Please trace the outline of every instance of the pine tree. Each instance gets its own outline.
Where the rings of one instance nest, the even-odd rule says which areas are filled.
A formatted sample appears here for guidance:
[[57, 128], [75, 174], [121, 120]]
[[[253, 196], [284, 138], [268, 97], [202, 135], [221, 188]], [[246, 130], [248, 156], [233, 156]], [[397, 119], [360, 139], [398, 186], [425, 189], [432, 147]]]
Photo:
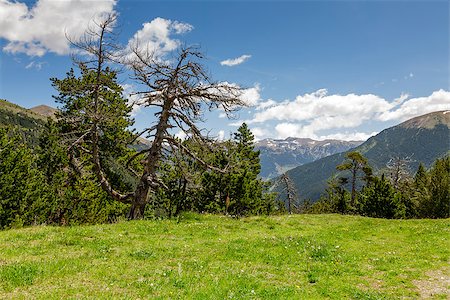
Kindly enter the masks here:
[[31, 206], [33, 202], [39, 202], [44, 196], [44, 188], [41, 174], [34, 164], [35, 159], [33, 153], [21, 139], [21, 137], [12, 130], [8, 130], [0, 128], [0, 229], [13, 226], [29, 225], [33, 223], [35, 211], [32, 210]]
[[434, 164], [429, 173], [430, 179], [430, 191], [431, 201], [430, 206], [429, 217], [436, 218], [446, 218], [450, 217], [450, 156], [440, 159], [436, 160]]
[[364, 188], [361, 194], [360, 205], [360, 210], [361, 214], [367, 216], [371, 217], [384, 218], [394, 218], [396, 211], [396, 202], [394, 189], [386, 178], [385, 180], [384, 173], [381, 178], [375, 177], [372, 178], [372, 183]]
[[[357, 185], [357, 181], [359, 178], [369, 182], [372, 176], [372, 170], [368, 163], [367, 159], [363, 155], [356, 151], [346, 153], [347, 160], [342, 163], [336, 167], [337, 170], [344, 171], [351, 171], [351, 177], [350, 181], [351, 185], [351, 199], [350, 206], [355, 208], [356, 203]], [[362, 171], [363, 175], [359, 175]]]

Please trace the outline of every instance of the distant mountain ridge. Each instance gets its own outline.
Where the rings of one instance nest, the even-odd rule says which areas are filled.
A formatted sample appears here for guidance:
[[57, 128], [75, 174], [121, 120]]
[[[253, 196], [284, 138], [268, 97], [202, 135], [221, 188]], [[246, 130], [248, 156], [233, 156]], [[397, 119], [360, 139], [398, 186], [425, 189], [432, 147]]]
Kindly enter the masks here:
[[[55, 115], [58, 109], [45, 105], [40, 105], [27, 109], [3, 99], [0, 99], [0, 127], [10, 126], [15, 127], [27, 133], [32, 143], [36, 143], [38, 137], [46, 122], [48, 117], [55, 119]], [[151, 142], [144, 138], [138, 137], [132, 147], [138, 150], [146, 149], [151, 146]]]
[[58, 109], [45, 105], [39, 105], [28, 109], [31, 111], [37, 114], [45, 117], [49, 117], [54, 118], [56, 113], [58, 110]]
[[[398, 125], [384, 130], [375, 136], [371, 137], [364, 143], [352, 150], [358, 151], [364, 155], [376, 172], [384, 168], [390, 159], [394, 157], [409, 157], [413, 160], [410, 165], [410, 170], [414, 173], [421, 162], [428, 168], [438, 158], [450, 153], [450, 111], [439, 111], [414, 118], [406, 121]], [[326, 187], [328, 179], [332, 176], [337, 173], [336, 166], [344, 161], [346, 152], [343, 152], [326, 157], [313, 162], [295, 168], [287, 172], [288, 175], [296, 185], [297, 191], [301, 198], [306, 199], [317, 200], [324, 191]]]
[[22, 107], [6, 100], [0, 99], [0, 126], [16, 126], [25, 128], [30, 129], [41, 126], [46, 121], [46, 117], [31, 110]]
[[276, 177], [289, 170], [296, 167], [316, 160], [336, 153], [343, 152], [360, 145], [363, 141], [345, 141], [328, 139], [328, 140], [319, 141], [307, 138], [298, 138], [290, 137], [286, 139], [266, 139], [255, 142], [255, 148], [260, 151], [261, 169], [261, 177], [268, 179]]

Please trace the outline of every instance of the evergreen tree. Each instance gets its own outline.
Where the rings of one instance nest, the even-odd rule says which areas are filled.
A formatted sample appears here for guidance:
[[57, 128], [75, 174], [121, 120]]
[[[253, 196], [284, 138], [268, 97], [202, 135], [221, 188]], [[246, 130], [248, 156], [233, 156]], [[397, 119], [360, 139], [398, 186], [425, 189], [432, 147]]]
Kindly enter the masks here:
[[42, 183], [42, 177], [34, 163], [34, 157], [31, 151], [23, 141], [13, 131], [0, 128], [0, 229], [12, 226], [16, 226], [29, 225], [33, 223], [35, 212], [31, 208], [31, 203], [41, 201], [44, 196], [44, 187]]
[[228, 187], [227, 194], [230, 203], [229, 208], [229, 213], [237, 215], [244, 215], [254, 213], [263, 210], [260, 206], [263, 196], [263, 186], [262, 182], [258, 177], [260, 170], [260, 166], [259, 151], [254, 151], [254, 137], [246, 123], [243, 123], [238, 129], [234, 136], [235, 149], [231, 149], [231, 171], [228, 177]]
[[440, 159], [436, 160], [434, 164], [429, 173], [430, 181], [430, 185], [429, 189], [431, 198], [431, 201], [429, 209], [428, 216], [434, 218], [446, 218], [450, 217], [450, 156]]
[[[371, 180], [372, 174], [372, 170], [368, 163], [367, 159], [360, 153], [356, 151], [346, 153], [347, 160], [342, 163], [336, 167], [337, 170], [344, 171], [350, 171], [351, 173], [350, 181], [351, 185], [351, 198], [350, 207], [354, 208], [356, 206], [357, 186], [357, 179], [363, 179], [367, 183]], [[362, 172], [362, 176], [359, 174]]]
[[104, 223], [125, 216], [126, 205], [114, 201], [99, 187], [92, 172], [87, 168], [79, 174], [69, 167], [70, 162], [65, 147], [63, 147], [62, 137], [59, 126], [53, 120], [49, 119], [44, 131], [39, 140], [39, 147], [37, 151], [37, 165], [43, 174], [42, 184], [46, 186], [45, 201], [35, 202], [32, 203], [32, 210], [37, 211], [36, 218], [38, 223], [56, 224], [58, 225], [92, 223]]
[[384, 178], [384, 173], [381, 178], [375, 177], [372, 178], [372, 183], [364, 188], [361, 194], [360, 201], [360, 213], [365, 216], [381, 218], [394, 218], [397, 209], [396, 202], [396, 198], [394, 190], [389, 181]]
[[429, 216], [429, 212], [431, 208], [431, 197], [429, 189], [430, 183], [430, 179], [427, 171], [422, 163], [419, 166], [417, 171], [414, 177], [414, 180], [410, 194], [414, 202], [417, 203], [417, 216], [421, 218]]

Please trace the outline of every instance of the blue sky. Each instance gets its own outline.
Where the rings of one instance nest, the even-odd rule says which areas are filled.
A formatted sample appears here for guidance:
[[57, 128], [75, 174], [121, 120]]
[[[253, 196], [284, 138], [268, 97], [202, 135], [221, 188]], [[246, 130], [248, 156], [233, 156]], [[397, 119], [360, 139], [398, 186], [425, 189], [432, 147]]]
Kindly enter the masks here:
[[[290, 136], [317, 138], [362, 139], [409, 118], [432, 111], [450, 109], [449, 42], [449, 1], [125, 1], [58, 1], [53, 0], [19, 1], [0, 0], [0, 56], [0, 97], [26, 107], [42, 104], [56, 106], [51, 97], [55, 92], [50, 84], [49, 77], [63, 77], [71, 66], [68, 44], [64, 40], [64, 29], [69, 33], [79, 34], [84, 28], [94, 12], [119, 12], [120, 38], [124, 45], [147, 24], [146, 33], [155, 38], [155, 32], [164, 32], [160, 45], [177, 44], [199, 44], [207, 57], [205, 64], [215, 80], [239, 84], [248, 89], [246, 95], [252, 107], [241, 110], [237, 120], [226, 120], [219, 111], [208, 114], [204, 126], [217, 134], [225, 137], [243, 121], [247, 122], [258, 138], [283, 138]], [[136, 113], [137, 127], [144, 127], [149, 119], [144, 109]], [[175, 24], [184, 24], [186, 30], [177, 31]], [[226, 60], [234, 60], [240, 64], [226, 65]]]

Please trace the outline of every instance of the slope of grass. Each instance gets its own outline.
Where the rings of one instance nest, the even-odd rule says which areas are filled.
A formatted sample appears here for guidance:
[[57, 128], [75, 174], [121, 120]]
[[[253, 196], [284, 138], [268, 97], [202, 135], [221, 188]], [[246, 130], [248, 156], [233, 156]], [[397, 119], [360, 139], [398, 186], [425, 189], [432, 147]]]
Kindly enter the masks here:
[[17, 115], [31, 119], [38, 120], [44, 122], [47, 120], [47, 117], [42, 115], [43, 114], [36, 113], [28, 109], [27, 109], [3, 99], [0, 99], [0, 110], [9, 112], [13, 114], [17, 114]]
[[[386, 220], [334, 215], [305, 215], [266, 217], [254, 217], [237, 220], [219, 216], [186, 214], [178, 220], [124, 222], [110, 225], [66, 227], [35, 227], [0, 232], [0, 298], [23, 298], [57, 299], [78, 298], [103, 299], [117, 298], [138, 299], [327, 299], [382, 299], [419, 298], [426, 289], [435, 299], [445, 299], [449, 286], [442, 286], [449, 274], [450, 245], [449, 240], [450, 220]], [[432, 278], [434, 274], [439, 274], [439, 278]]]

